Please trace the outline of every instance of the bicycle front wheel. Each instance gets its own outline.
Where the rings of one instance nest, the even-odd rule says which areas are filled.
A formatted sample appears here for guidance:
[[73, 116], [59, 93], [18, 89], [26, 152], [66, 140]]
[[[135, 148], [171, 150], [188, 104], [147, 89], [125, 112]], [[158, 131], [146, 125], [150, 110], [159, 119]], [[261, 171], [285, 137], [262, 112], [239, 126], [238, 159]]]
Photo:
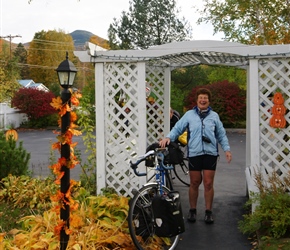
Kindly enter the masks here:
[[[171, 250], [175, 249], [179, 241], [180, 235], [175, 236], [171, 238], [162, 238], [155, 235], [154, 217], [151, 204], [154, 197], [159, 194], [158, 188], [158, 184], [149, 184], [149, 185], [142, 187], [134, 196], [130, 201], [129, 205], [128, 224], [131, 237], [137, 249], [141, 250], [152, 249], [156, 249], [156, 245], [161, 247], [157, 249]], [[166, 187], [162, 185], [163, 192], [168, 193], [170, 190]]]
[[184, 184], [188, 186], [190, 186], [189, 166], [189, 163], [188, 158], [183, 158], [182, 162], [179, 164], [174, 165], [174, 172], [176, 176], [179, 180], [180, 181]]

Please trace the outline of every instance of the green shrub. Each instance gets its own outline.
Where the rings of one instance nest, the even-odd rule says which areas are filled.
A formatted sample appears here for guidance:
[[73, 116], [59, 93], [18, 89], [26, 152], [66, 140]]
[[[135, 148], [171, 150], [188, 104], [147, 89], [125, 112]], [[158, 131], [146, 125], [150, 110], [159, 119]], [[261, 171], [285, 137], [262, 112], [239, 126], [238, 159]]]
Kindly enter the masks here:
[[255, 177], [257, 186], [259, 190], [259, 193], [252, 194], [250, 199], [246, 205], [250, 206], [257, 203], [255, 210], [251, 213], [244, 215], [243, 221], [239, 221], [239, 229], [245, 234], [254, 234], [257, 232], [264, 237], [269, 237], [278, 239], [284, 237], [289, 233], [290, 227], [290, 196], [288, 190], [289, 190], [290, 174], [283, 180], [280, 179], [277, 173], [274, 170], [273, 173], [269, 174], [269, 178], [266, 186], [266, 182], [263, 179], [261, 173], [255, 175]]
[[58, 114], [52, 114], [50, 115], [44, 116], [40, 118], [36, 119], [31, 119], [22, 123], [21, 123], [20, 127], [25, 128], [41, 128], [54, 127], [58, 126]]
[[219, 114], [220, 118], [223, 123], [225, 127], [237, 128], [243, 126], [243, 121], [246, 121], [246, 91], [242, 89], [235, 83], [229, 82], [225, 80], [225, 81], [210, 84], [193, 88], [187, 97], [185, 101], [186, 109], [188, 110], [193, 108], [196, 104], [196, 93], [197, 89], [202, 87], [210, 90], [212, 94], [212, 99], [210, 105], [213, 109], [215, 111]]
[[80, 166], [82, 171], [80, 175], [80, 179], [82, 186], [92, 194], [96, 194], [96, 153], [95, 120], [95, 107], [91, 103], [90, 98], [84, 96], [80, 99], [81, 103], [81, 109], [77, 110], [78, 119], [77, 122], [81, 129], [83, 135], [82, 138], [86, 149], [84, 153], [87, 154], [86, 161], [82, 160], [81, 153], [79, 150], [76, 150], [75, 153], [78, 158], [80, 162]]
[[27, 153], [25, 149], [23, 148], [22, 141], [18, 142], [18, 143], [15, 141], [10, 137], [8, 141], [6, 140], [5, 136], [1, 131], [0, 136], [0, 150], [1, 154], [0, 163], [0, 180], [5, 177], [6, 177], [10, 174], [17, 176], [24, 175], [28, 174], [28, 165], [30, 158], [30, 153]]

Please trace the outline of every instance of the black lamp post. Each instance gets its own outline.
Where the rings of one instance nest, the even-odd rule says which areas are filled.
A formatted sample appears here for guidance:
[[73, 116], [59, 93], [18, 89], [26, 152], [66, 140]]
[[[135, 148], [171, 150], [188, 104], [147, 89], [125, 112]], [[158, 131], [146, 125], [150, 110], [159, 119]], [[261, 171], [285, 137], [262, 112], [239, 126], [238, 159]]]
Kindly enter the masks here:
[[[61, 165], [61, 170], [65, 173], [61, 179], [61, 185], [60, 190], [63, 195], [63, 199], [66, 201], [61, 205], [60, 217], [65, 223], [65, 224], [60, 233], [60, 250], [65, 250], [67, 247], [69, 239], [69, 235], [65, 231], [65, 226], [69, 228], [70, 210], [69, 202], [65, 195], [69, 189], [70, 181], [70, 169], [65, 165]], [[69, 106], [72, 106], [70, 101], [71, 97], [71, 93], [69, 89], [73, 84], [74, 79], [77, 71], [73, 63], [68, 60], [68, 52], [66, 52], [66, 60], [60, 63], [60, 64], [56, 70], [58, 75], [60, 85], [63, 87], [61, 94], [62, 103], [68, 103]], [[61, 135], [64, 135], [67, 131], [70, 125], [70, 113], [68, 110], [61, 118]], [[70, 159], [70, 145], [66, 143], [61, 145], [61, 158], [65, 158], [67, 163]]]

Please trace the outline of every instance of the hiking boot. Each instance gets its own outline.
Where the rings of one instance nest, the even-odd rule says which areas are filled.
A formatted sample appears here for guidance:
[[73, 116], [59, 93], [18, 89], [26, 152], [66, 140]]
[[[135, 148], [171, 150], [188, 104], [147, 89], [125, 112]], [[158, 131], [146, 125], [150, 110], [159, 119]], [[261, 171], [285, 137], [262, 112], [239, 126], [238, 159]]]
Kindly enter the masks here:
[[196, 220], [196, 209], [190, 209], [189, 212], [187, 219], [188, 221], [194, 223]]
[[206, 210], [205, 213], [205, 218], [204, 219], [206, 224], [212, 224], [214, 222], [212, 214], [212, 211], [208, 210]]

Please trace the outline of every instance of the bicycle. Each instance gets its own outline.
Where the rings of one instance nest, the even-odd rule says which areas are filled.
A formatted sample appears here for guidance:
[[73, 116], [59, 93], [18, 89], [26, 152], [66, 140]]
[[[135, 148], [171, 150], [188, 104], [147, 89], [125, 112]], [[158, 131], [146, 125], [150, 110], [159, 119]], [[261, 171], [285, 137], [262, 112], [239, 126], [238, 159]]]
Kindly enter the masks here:
[[[153, 246], [159, 245], [166, 250], [173, 250], [178, 244], [180, 237], [180, 233], [184, 231], [184, 224], [178, 192], [172, 192], [165, 184], [166, 176], [166, 172], [173, 169], [173, 165], [166, 165], [163, 163], [164, 159], [164, 154], [169, 151], [165, 148], [158, 148], [149, 151], [144, 155], [139, 157], [139, 159], [134, 163], [130, 161], [130, 166], [138, 177], [148, 175], [145, 173], [140, 173], [137, 171], [138, 165], [149, 157], [154, 157], [155, 167], [155, 176], [156, 182], [152, 182], [145, 184], [140, 190], [133, 190], [134, 195], [129, 204], [128, 222], [130, 234], [134, 244], [139, 250], [148, 249]], [[172, 199], [177, 204], [179, 200], [179, 209], [180, 213], [178, 215], [182, 219], [180, 228], [176, 227], [176, 231], [169, 236], [165, 235], [163, 236], [158, 227], [158, 217], [154, 209], [154, 205], [158, 199], [158, 197], [167, 197], [164, 199]], [[173, 228], [168, 226], [164, 228]], [[177, 214], [177, 210], [173, 213]]]
[[[183, 156], [183, 157], [182, 161], [178, 164], [175, 164], [173, 170], [174, 173], [178, 180], [187, 186], [190, 186], [189, 169], [189, 162], [188, 158]], [[180, 148], [187, 146], [179, 142], [178, 144], [179, 148]], [[181, 148], [181, 150], [183, 153], [184, 154], [183, 150]]]

